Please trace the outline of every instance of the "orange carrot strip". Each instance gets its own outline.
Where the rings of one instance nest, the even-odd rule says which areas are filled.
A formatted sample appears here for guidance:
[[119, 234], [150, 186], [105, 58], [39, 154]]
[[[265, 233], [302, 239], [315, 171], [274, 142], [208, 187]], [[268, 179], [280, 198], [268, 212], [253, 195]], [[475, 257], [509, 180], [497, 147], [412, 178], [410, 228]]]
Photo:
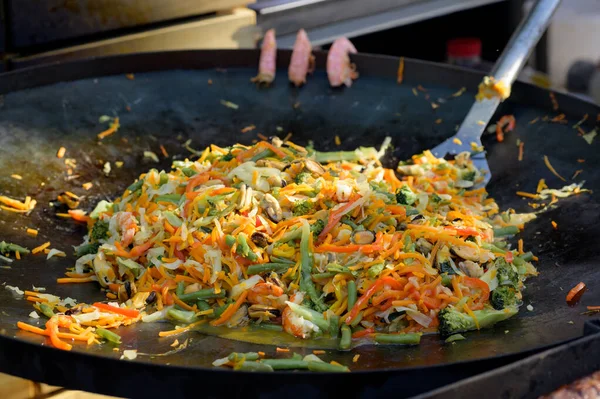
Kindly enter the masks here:
[[138, 310], [121, 308], [98, 302], [97, 302], [93, 304], [94, 307], [114, 313], [123, 315], [127, 317], [135, 318], [139, 316], [139, 312]]
[[70, 351], [73, 346], [60, 340], [58, 336], [58, 326], [56, 318], [52, 317], [51, 319], [46, 322], [46, 328], [48, 332], [52, 345], [59, 349]]
[[574, 305], [581, 297], [585, 291], [586, 287], [585, 283], [581, 282], [574, 287], [570, 290], [566, 297], [566, 300], [569, 305]]
[[78, 283], [85, 283], [89, 282], [98, 281], [97, 280], [96, 276], [89, 276], [91, 277], [79, 278], [70, 278], [72, 277], [59, 278], [57, 279], [57, 283], [61, 284]]
[[236, 302], [228, 306], [219, 319], [213, 320], [210, 324], [214, 326], [218, 326], [228, 321], [244, 302], [248, 294], [248, 291], [244, 291], [236, 301]]

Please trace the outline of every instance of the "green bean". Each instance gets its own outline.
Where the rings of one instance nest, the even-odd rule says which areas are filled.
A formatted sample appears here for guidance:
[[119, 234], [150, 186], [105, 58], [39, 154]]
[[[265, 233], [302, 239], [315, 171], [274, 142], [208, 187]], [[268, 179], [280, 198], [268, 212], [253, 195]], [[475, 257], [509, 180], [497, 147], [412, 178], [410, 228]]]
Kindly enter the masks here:
[[273, 156], [275, 154], [269, 149], [267, 149], [262, 151], [250, 158], [250, 162], [251, 161], [255, 162], [261, 159]]
[[328, 272], [324, 273], [320, 273], [312, 274], [312, 278], [316, 280], [330, 278], [336, 275], [336, 273]]
[[416, 345], [420, 344], [421, 334], [415, 333], [393, 334], [389, 334], [376, 333], [374, 336], [375, 341], [379, 343], [390, 344]]
[[259, 362], [266, 364], [270, 366], [275, 370], [283, 370], [304, 369], [308, 369], [308, 363], [302, 360], [286, 359], [264, 359]]
[[188, 323], [188, 324], [196, 320], [195, 313], [191, 311], [180, 310], [172, 308], [167, 311], [167, 315], [177, 321], [183, 322], [184, 323]]
[[28, 249], [13, 243], [8, 243], [4, 241], [3, 241], [1, 242], [0, 243], [0, 253], [17, 252], [21, 254], [27, 254], [31, 252]]
[[450, 343], [456, 341], [463, 340], [467, 339], [461, 334], [453, 334], [445, 340], [446, 343]]
[[160, 172], [159, 177], [159, 186], [161, 186], [167, 183], [169, 179], [169, 178], [168, 174], [164, 172]]
[[344, 350], [346, 350], [350, 348], [351, 344], [351, 330], [349, 326], [344, 323], [341, 328], [341, 338], [339, 342], [339, 349]]
[[98, 327], [95, 331], [101, 338], [103, 338], [108, 341], [115, 344], [121, 344], [121, 337], [117, 334], [103, 328]]
[[178, 205], [182, 197], [182, 195], [178, 194], [164, 194], [166, 195], [161, 195], [156, 197], [153, 202], [170, 202]]
[[279, 272], [290, 269], [289, 268], [294, 265], [287, 263], [266, 263], [260, 264], [250, 265], [247, 269], [248, 275], [252, 275], [259, 274], [265, 272], [270, 272], [272, 271]]
[[508, 226], [504, 227], [498, 228], [493, 229], [494, 235], [495, 237], [499, 237], [511, 235], [518, 234], [520, 230], [517, 226]]
[[232, 352], [228, 357], [229, 360], [233, 362], [238, 362], [242, 360], [246, 360], [251, 361], [260, 359], [259, 358], [259, 354], [255, 352], [242, 353]]
[[134, 192], [141, 188], [144, 182], [143, 178], [135, 182], [128, 187], [127, 190], [131, 192]]
[[250, 261], [254, 261], [258, 259], [258, 257], [251, 249], [248, 244], [246, 234], [242, 233], [238, 233], [240, 234], [237, 237], [237, 242], [238, 246], [237, 247], [236, 252], [242, 256], [250, 260]]
[[287, 263], [291, 265], [295, 265], [295, 261], [286, 258], [274, 256], [271, 256], [270, 258], [273, 263]]
[[177, 297], [179, 297], [184, 294], [185, 285], [183, 281], [179, 281], [177, 285], [176, 292]]
[[495, 253], [505, 254], [507, 251], [500, 248], [492, 244], [484, 243], [482, 243], [482, 247], [491, 251]]
[[211, 309], [211, 306], [204, 300], [199, 300], [197, 303], [197, 307], [199, 311], [205, 311]]
[[229, 307], [230, 303], [227, 303], [214, 309], [213, 317], [217, 318], [220, 317], [223, 312]]
[[300, 249], [301, 265], [300, 269], [301, 273], [300, 288], [306, 292], [318, 311], [323, 312], [327, 309], [327, 307], [316, 291], [316, 287], [311, 277], [313, 262], [314, 261], [313, 256], [309, 249], [309, 243], [311, 236], [310, 227], [307, 221], [303, 221], [303, 224], [301, 228], [301, 236]]
[[339, 323], [340, 317], [332, 313], [328, 315], [329, 323], [330, 321], [330, 326], [329, 333], [332, 338], [337, 338], [340, 328]]
[[230, 235], [226, 235], [225, 240], [226, 244], [230, 247], [231, 247], [235, 244], [236, 240], [235, 237], [234, 237]]
[[323, 362], [309, 361], [308, 364], [308, 368], [310, 371], [323, 372], [349, 372], [348, 367]]
[[40, 311], [41, 311], [43, 315], [49, 318], [53, 317], [55, 315], [51, 307], [48, 305], [44, 303], [41, 303], [39, 307], [40, 307]]
[[520, 258], [526, 262], [529, 262], [533, 260], [534, 256], [532, 252], [527, 252], [523, 254], [518, 258]]
[[354, 280], [349, 280], [347, 284], [347, 309], [350, 309], [349, 310], [353, 308], [356, 302], [357, 298], [357, 289], [356, 284]]
[[188, 177], [190, 177], [196, 175], [197, 173], [195, 170], [189, 167], [186, 167], [181, 169], [184, 175]]
[[277, 242], [281, 243], [285, 243], [295, 239], [300, 238], [302, 233], [302, 229], [300, 228], [295, 228], [295, 229], [283, 235]]
[[255, 326], [262, 329], [273, 331], [279, 331], [279, 332], [283, 331], [283, 327], [281, 325], [265, 323], [259, 323], [261, 324], [256, 324]]
[[187, 303], [190, 302], [195, 302], [199, 300], [202, 300], [214, 298], [223, 298], [226, 294], [224, 290], [222, 290], [217, 295], [212, 288], [204, 289], [193, 292], [187, 294], [183, 294], [178, 298], [182, 301]]
[[274, 371], [270, 365], [255, 361], [245, 361], [238, 363], [234, 366], [234, 370], [248, 371], [253, 372], [270, 372]]
[[356, 327], [362, 320], [363, 316], [363, 312], [362, 311], [357, 314], [357, 315], [352, 321], [350, 325], [352, 327]]
[[330, 321], [326, 320], [323, 316], [323, 314], [301, 305], [296, 304], [292, 302], [289, 302], [288, 305], [294, 313], [299, 315], [317, 325], [321, 330], [325, 331], [329, 331], [330, 327]]

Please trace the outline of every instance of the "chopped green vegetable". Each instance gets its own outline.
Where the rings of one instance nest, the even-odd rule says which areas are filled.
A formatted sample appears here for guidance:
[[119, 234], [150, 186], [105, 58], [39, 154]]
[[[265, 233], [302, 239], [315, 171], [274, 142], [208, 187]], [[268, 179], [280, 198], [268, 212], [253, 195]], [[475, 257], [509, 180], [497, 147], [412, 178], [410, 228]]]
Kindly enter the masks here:
[[387, 334], [378, 333], [373, 335], [376, 342], [384, 344], [392, 344], [413, 345], [417, 345], [420, 343], [421, 335], [422, 334], [416, 333]]
[[399, 204], [406, 205], [411, 205], [416, 202], [417, 196], [408, 186], [404, 185], [396, 192], [396, 200]]
[[42, 314], [47, 317], [50, 318], [51, 318], [55, 315], [51, 307], [45, 303], [40, 303], [39, 307]]
[[14, 252], [18, 252], [21, 254], [27, 254], [31, 252], [26, 248], [13, 243], [8, 243], [4, 241], [0, 241], [0, 253], [6, 254], [7, 253]]
[[98, 327], [95, 332], [101, 337], [106, 340], [112, 343], [119, 345], [121, 344], [121, 337], [117, 334], [106, 329]]
[[[439, 329], [440, 335], [447, 337], [460, 332], [468, 331], [478, 329], [474, 319], [466, 313], [462, 313], [453, 307], [449, 306], [438, 312], [438, 317], [440, 324]], [[497, 323], [505, 320], [517, 314], [518, 308], [507, 308], [503, 310], [487, 309], [474, 311], [480, 329], [490, 327]]]
[[510, 225], [512, 226], [507, 226], [493, 229], [494, 235], [496, 237], [500, 237], [517, 234], [519, 233], [519, 227], [515, 226]]
[[444, 341], [447, 343], [449, 343], [467, 339], [461, 334], [454, 334], [450, 336]]
[[301, 216], [313, 213], [315, 208], [315, 204], [310, 201], [306, 200], [302, 201], [298, 201], [294, 203], [292, 207], [292, 211], [294, 216]]

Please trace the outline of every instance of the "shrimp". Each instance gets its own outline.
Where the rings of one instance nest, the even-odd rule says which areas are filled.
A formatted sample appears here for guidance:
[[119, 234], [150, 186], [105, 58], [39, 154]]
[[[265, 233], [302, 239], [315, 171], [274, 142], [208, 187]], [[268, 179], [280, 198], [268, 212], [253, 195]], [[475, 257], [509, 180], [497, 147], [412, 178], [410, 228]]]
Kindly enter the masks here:
[[[319, 330], [318, 326], [293, 312], [289, 306], [286, 306], [282, 313], [282, 324], [285, 332], [299, 338], [307, 338], [314, 332], [318, 332]], [[291, 301], [298, 304], [302, 302], [303, 298], [303, 294], [299, 292], [292, 296]]]
[[258, 304], [269, 306], [280, 309], [284, 306], [287, 299], [287, 295], [284, 295], [284, 292], [282, 288], [270, 282], [256, 284], [251, 290], [250, 288], [247, 299], [249, 303]]
[[137, 221], [130, 212], [120, 212], [116, 218], [118, 225], [122, 232], [122, 236], [121, 243], [124, 248], [128, 247], [133, 241], [136, 231], [137, 225]]
[[314, 71], [315, 63], [315, 58], [312, 54], [312, 46], [304, 29], [300, 29], [297, 34], [296, 40], [294, 45], [289, 67], [288, 72], [289, 80], [297, 87], [302, 86], [306, 81], [306, 77], [307, 73], [311, 73]]
[[348, 87], [352, 85], [352, 80], [358, 78], [358, 73], [355, 69], [355, 65], [350, 62], [349, 54], [357, 53], [357, 51], [353, 44], [346, 38], [338, 38], [332, 45], [328, 53], [327, 62], [327, 74], [331, 86], [336, 87], [340, 86], [344, 84]]
[[261, 51], [259, 63], [259, 74], [250, 80], [253, 82], [269, 84], [275, 79], [276, 65], [276, 55], [277, 51], [275, 35], [275, 29], [269, 29], [265, 34], [261, 48]]

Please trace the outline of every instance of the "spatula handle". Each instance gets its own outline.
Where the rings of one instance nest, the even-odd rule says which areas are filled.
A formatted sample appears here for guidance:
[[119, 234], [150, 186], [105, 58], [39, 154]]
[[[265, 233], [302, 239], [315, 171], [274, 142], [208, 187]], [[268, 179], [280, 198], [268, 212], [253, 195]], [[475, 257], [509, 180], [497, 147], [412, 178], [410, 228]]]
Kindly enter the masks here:
[[551, 19], [562, 0], [538, 0], [530, 11], [528, 15], [523, 19], [514, 33], [494, 67], [491, 74], [497, 81], [503, 81], [506, 85], [506, 87], [510, 87], [517, 77], [535, 46], [545, 31]]

